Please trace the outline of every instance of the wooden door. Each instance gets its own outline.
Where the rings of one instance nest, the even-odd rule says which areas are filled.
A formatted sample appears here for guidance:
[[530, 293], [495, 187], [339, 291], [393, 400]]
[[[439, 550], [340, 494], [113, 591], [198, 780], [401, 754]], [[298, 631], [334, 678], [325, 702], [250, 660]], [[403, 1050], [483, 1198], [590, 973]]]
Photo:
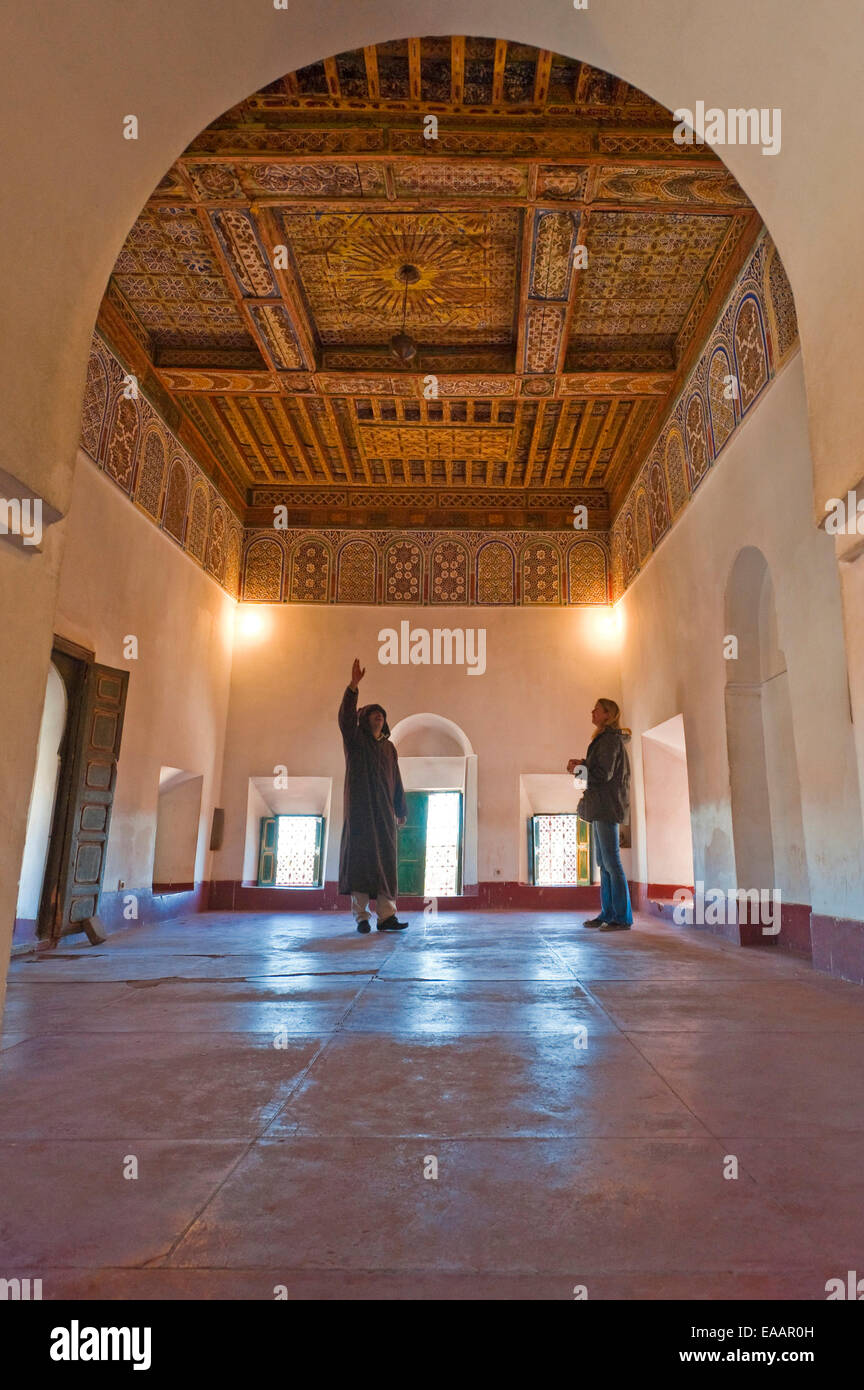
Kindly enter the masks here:
[[428, 793], [421, 791], [407, 791], [406, 796], [407, 813], [405, 826], [398, 830], [398, 890], [401, 895], [423, 897], [425, 889], [426, 837], [428, 802]]
[[277, 853], [277, 820], [275, 816], [259, 818], [259, 848], [257, 886], [274, 886], [276, 881]]
[[68, 933], [86, 931], [91, 940], [103, 938], [96, 920], [102, 886], [128, 685], [128, 673], [92, 662], [82, 665], [78, 675], [75, 708], [70, 711], [52, 847], [40, 918], [40, 934], [56, 940]]

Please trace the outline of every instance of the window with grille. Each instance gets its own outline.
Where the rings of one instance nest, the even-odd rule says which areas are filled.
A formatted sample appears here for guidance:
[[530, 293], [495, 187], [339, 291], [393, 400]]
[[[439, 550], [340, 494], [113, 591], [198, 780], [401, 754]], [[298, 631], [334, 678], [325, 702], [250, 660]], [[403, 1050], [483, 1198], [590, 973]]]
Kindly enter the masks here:
[[529, 842], [532, 883], [537, 886], [591, 885], [591, 856], [590, 825], [573, 813], [533, 815], [529, 822]]
[[259, 865], [258, 886], [305, 888], [322, 887], [322, 852], [324, 840], [324, 817], [319, 815], [286, 815], [262, 818], [260, 829]]

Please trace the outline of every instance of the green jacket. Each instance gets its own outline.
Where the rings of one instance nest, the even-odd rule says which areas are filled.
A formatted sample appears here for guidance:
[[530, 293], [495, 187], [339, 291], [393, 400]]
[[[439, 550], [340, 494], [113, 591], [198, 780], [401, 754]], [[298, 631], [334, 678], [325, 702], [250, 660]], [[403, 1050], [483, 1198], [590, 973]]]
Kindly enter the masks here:
[[593, 739], [586, 754], [587, 788], [577, 807], [577, 814], [586, 822], [600, 821], [619, 824], [627, 820], [630, 798], [630, 768], [626, 745], [630, 739], [629, 733], [607, 728]]

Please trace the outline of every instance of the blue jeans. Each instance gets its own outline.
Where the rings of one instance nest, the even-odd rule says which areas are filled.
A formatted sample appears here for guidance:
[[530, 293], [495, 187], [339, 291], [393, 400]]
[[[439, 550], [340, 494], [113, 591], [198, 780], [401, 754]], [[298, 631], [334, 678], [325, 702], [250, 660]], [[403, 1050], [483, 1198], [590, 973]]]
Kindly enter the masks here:
[[594, 840], [601, 877], [601, 916], [605, 922], [616, 922], [631, 926], [633, 918], [628, 885], [620, 856], [619, 843], [619, 828], [617, 824], [603, 821], [593, 821]]

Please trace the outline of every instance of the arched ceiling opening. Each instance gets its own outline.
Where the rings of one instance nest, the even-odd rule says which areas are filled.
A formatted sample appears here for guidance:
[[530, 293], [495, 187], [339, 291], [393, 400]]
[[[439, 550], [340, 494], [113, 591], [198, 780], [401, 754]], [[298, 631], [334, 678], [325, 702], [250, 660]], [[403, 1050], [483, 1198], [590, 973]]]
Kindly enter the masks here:
[[[339, 54], [272, 82], [206, 127], [167, 173], [134, 224], [115, 265], [99, 315], [99, 329], [224, 495], [251, 526], [272, 524], [274, 504], [284, 504], [291, 526], [567, 526], [575, 502], [585, 503], [591, 529], [608, 530], [761, 229], [761, 218], [711, 148], [674, 142], [672, 114], [626, 82], [583, 62], [503, 39], [456, 36], [399, 40]], [[418, 351], [408, 364], [395, 359], [388, 342], [403, 322]], [[408, 262], [420, 278], [406, 290], [398, 272]]]

